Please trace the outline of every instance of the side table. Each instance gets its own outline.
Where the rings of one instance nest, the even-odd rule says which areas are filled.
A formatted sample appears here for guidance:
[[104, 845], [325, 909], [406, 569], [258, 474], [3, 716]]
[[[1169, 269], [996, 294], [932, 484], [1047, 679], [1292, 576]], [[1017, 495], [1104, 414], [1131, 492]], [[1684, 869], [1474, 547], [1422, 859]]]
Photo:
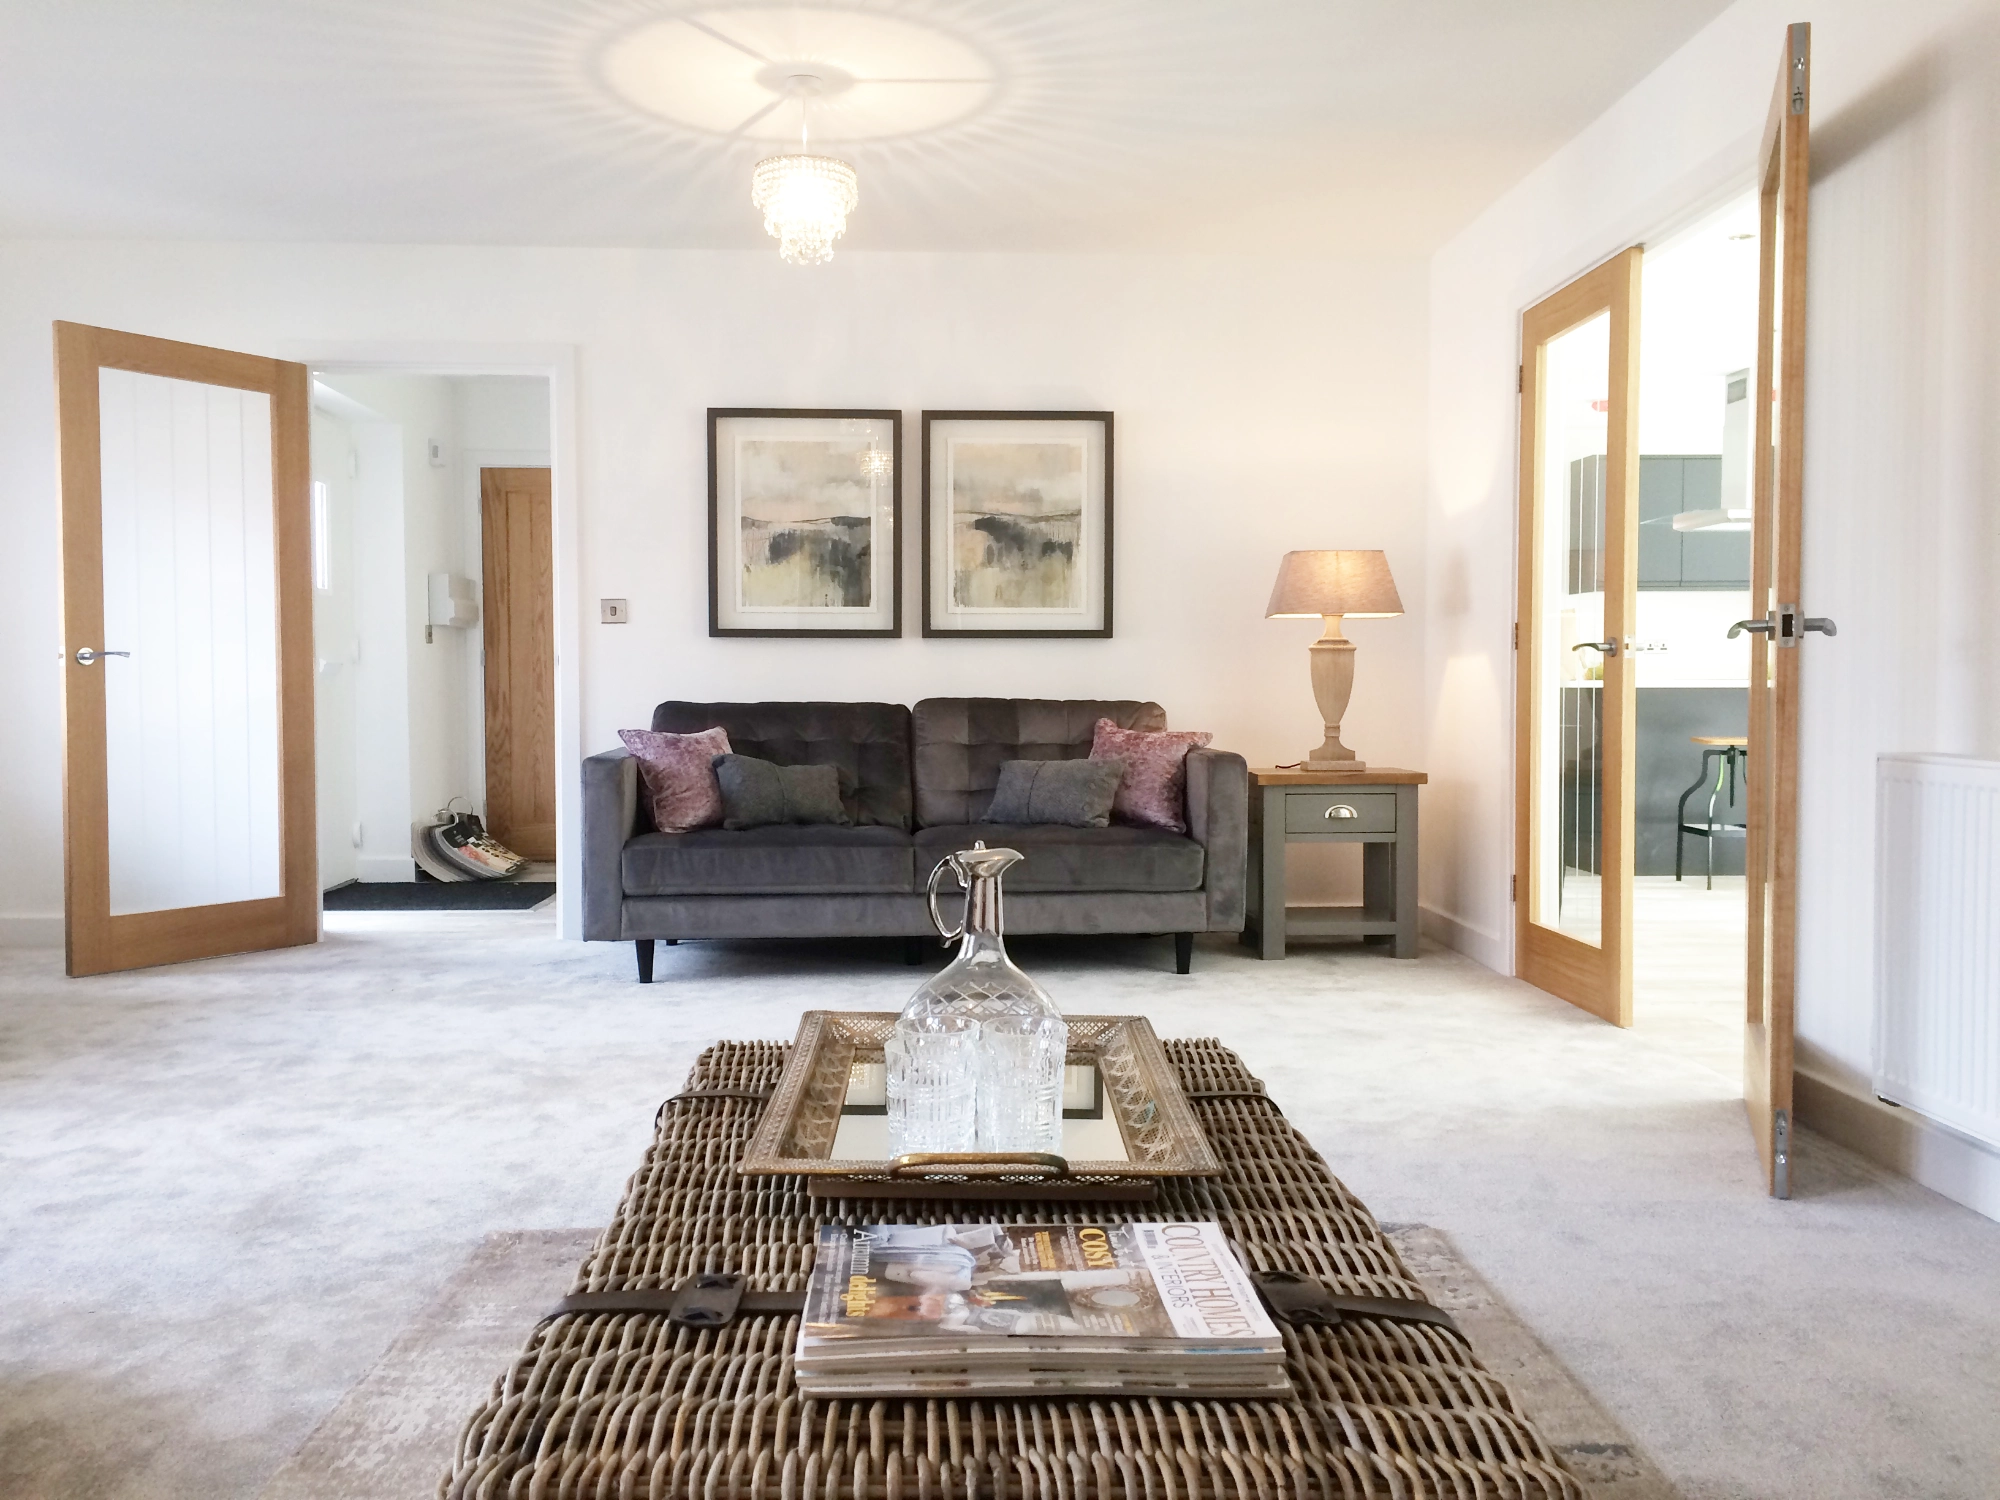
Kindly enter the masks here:
[[[1419, 940], [1418, 853], [1418, 787], [1427, 782], [1426, 773], [1396, 768], [1371, 768], [1357, 773], [1252, 768], [1247, 921], [1243, 941], [1257, 946], [1263, 959], [1284, 958], [1288, 938], [1389, 937], [1397, 959], [1415, 959]], [[1358, 906], [1287, 906], [1284, 850], [1292, 843], [1357, 843], [1363, 846], [1363, 903]]]

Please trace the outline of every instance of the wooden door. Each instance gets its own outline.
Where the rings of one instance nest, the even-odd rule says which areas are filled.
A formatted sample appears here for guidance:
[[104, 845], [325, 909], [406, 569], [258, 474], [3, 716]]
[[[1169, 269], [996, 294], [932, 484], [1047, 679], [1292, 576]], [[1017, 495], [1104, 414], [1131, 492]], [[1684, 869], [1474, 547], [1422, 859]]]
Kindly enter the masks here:
[[314, 785], [308, 379], [304, 365], [59, 321], [54, 327], [60, 465], [67, 972], [85, 975], [314, 941], [318, 930]]
[[501, 842], [530, 859], [553, 860], [556, 852], [556, 811], [551, 474], [548, 468], [485, 468], [481, 472], [485, 668], [486, 820], [489, 831]]
[[1522, 329], [1517, 647], [1516, 950], [1518, 975], [1616, 1025], [1632, 1024], [1631, 979], [1635, 678], [1629, 647], [1636, 606], [1638, 335], [1641, 251], [1633, 246], [1526, 311]]
[[1751, 611], [1740, 628], [1752, 632], [1746, 858], [1749, 925], [1744, 1097], [1772, 1195], [1788, 1197], [1792, 1120], [1796, 946], [1800, 645], [1809, 633], [1834, 634], [1832, 622], [1804, 615], [1801, 561], [1809, 141], [1810, 26], [1790, 26], [1760, 153], [1761, 205], [1759, 323], [1755, 391], [1769, 395], [1755, 404]]

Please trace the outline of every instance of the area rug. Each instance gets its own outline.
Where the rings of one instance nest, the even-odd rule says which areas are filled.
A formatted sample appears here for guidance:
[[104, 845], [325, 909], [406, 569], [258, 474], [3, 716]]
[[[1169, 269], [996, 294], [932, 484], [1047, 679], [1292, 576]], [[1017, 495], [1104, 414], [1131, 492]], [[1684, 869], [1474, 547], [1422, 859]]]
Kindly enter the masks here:
[[[535, 1319], [565, 1293], [597, 1230], [514, 1231], [490, 1236], [266, 1485], [261, 1500], [421, 1500], [436, 1493], [461, 1425], [521, 1346]], [[1423, 1225], [1388, 1226], [1384, 1229], [1434, 1300], [1460, 1323], [1483, 1362], [1513, 1390], [1528, 1414], [1598, 1500], [1676, 1500], [1676, 1492], [1604, 1409], [1586, 1392], [1460, 1255], [1444, 1233]]]
[[479, 911], [532, 909], [553, 901], [556, 891], [555, 882], [530, 880], [445, 882], [427, 878], [409, 882], [350, 883], [324, 892], [323, 907], [328, 912], [374, 911]]

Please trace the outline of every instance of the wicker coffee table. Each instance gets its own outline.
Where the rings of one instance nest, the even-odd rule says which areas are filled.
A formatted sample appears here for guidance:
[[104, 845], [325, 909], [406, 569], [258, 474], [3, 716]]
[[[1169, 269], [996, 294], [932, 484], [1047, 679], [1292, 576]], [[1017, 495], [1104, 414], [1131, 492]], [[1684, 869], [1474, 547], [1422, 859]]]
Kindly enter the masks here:
[[727, 1324], [700, 1329], [666, 1316], [667, 1293], [706, 1272], [735, 1272], [764, 1293], [803, 1289], [821, 1223], [1209, 1219], [1220, 1222], [1252, 1269], [1300, 1272], [1341, 1297], [1424, 1301], [1425, 1295], [1365, 1207], [1350, 1195], [1233, 1053], [1209, 1039], [1164, 1044], [1225, 1170], [1221, 1177], [1167, 1182], [1155, 1203], [1098, 1205], [811, 1199], [802, 1178], [743, 1178], [734, 1167], [782, 1070], [785, 1046], [762, 1042], [720, 1043], [701, 1055], [684, 1094], [662, 1107], [655, 1140], [610, 1224], [575, 1277], [571, 1306], [640, 1306], [638, 1311], [575, 1310], [544, 1319], [464, 1429], [440, 1496], [735, 1500], [1309, 1500], [1315, 1497], [1586, 1497], [1584, 1488], [1458, 1334], [1427, 1320], [1346, 1314], [1333, 1326], [1283, 1326], [1295, 1400], [1270, 1402], [1101, 1398], [816, 1400], [799, 1397], [790, 1374], [796, 1315], [756, 1311], [754, 1294]]

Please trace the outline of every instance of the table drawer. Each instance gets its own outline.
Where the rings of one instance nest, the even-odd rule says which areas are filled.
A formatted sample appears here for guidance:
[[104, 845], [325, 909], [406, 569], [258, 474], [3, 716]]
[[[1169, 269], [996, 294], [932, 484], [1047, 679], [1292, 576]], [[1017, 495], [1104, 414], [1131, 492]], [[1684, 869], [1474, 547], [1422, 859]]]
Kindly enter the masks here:
[[1293, 834], [1332, 833], [1393, 833], [1396, 828], [1396, 795], [1393, 791], [1358, 790], [1349, 792], [1298, 792], [1285, 795], [1285, 830]]

